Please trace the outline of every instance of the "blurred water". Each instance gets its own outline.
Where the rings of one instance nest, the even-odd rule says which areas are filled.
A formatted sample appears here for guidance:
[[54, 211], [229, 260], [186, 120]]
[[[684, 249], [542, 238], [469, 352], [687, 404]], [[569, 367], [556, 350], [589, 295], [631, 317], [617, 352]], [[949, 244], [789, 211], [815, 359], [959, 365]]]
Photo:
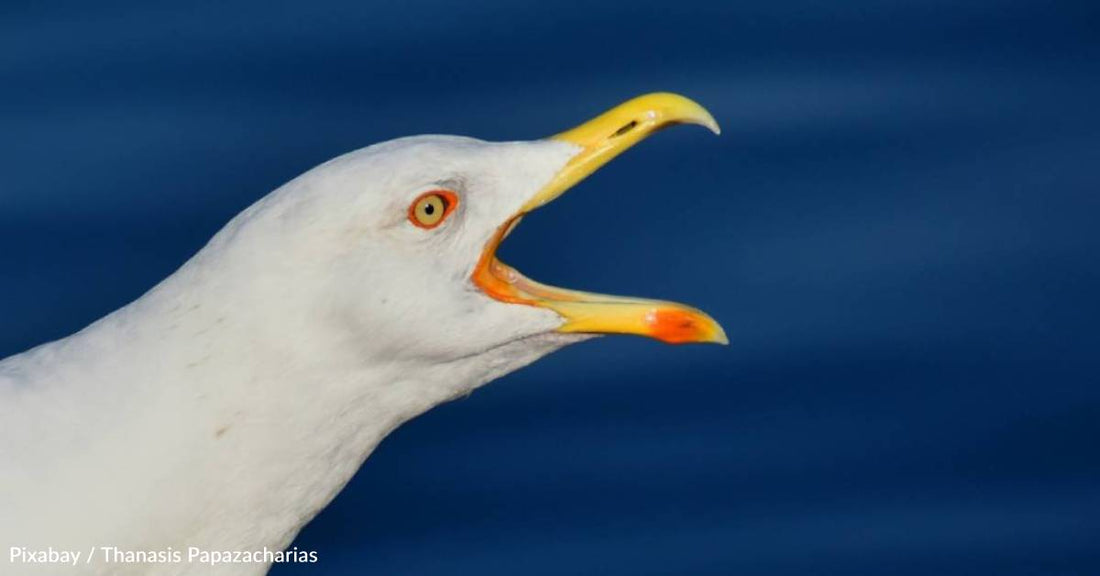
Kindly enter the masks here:
[[603, 339], [566, 350], [399, 429], [296, 544], [319, 552], [320, 566], [280, 566], [273, 574], [1090, 574], [1100, 571], [1100, 360], [1097, 356], [1100, 140], [1100, 7], [1094, 3], [1010, 0], [999, 2], [774, 0], [767, 2], [311, 2], [306, 6], [241, 0], [198, 6], [149, 3], [3, 3], [0, 18], [0, 357], [67, 334], [134, 298], [178, 266], [235, 213], [283, 181], [340, 152], [414, 133], [456, 133], [497, 140], [535, 138], [562, 130], [628, 97], [656, 89], [682, 92], [705, 104], [726, 128], [721, 139], [687, 127], [663, 133], [604, 169], [560, 202], [527, 219], [501, 252], [528, 275], [559, 285], [688, 301], [713, 313], [729, 330], [731, 347], [671, 347], [635, 339]]

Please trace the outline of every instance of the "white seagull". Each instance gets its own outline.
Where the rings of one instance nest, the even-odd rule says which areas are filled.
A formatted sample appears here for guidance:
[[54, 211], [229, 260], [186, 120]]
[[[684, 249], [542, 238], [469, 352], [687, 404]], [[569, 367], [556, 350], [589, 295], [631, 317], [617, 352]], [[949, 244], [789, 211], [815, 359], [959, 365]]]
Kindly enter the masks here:
[[[540, 141], [494, 143], [454, 136], [418, 136], [381, 143], [333, 159], [288, 182], [236, 216], [194, 257], [143, 296], [73, 335], [0, 360], [0, 574], [262, 575], [273, 562], [304, 561], [303, 551], [284, 552], [301, 528], [332, 500], [388, 432], [434, 406], [463, 395], [568, 344], [609, 333], [644, 335], [671, 343], [727, 341], [721, 327], [703, 312], [681, 304], [570, 291], [536, 283], [496, 259], [495, 250], [523, 215], [548, 202], [657, 129], [673, 123], [698, 123], [718, 133], [717, 123], [704, 108], [682, 96], [660, 92], [633, 99], [567, 132]], [[195, 552], [237, 552], [237, 559], [194, 557]]]

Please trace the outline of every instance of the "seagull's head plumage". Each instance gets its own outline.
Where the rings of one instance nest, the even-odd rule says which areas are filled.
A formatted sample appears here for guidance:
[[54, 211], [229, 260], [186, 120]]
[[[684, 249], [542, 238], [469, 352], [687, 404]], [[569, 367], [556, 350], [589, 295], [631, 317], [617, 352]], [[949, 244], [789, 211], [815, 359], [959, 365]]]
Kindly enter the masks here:
[[[472, 280], [485, 248], [500, 228], [559, 171], [577, 151], [573, 145], [556, 141], [494, 143], [452, 136], [419, 136], [395, 140], [350, 153], [318, 167], [291, 183], [284, 198], [273, 198], [274, 209], [286, 204], [285, 228], [279, 232], [291, 252], [281, 254], [305, 305], [328, 330], [337, 332], [375, 358], [391, 360], [419, 359], [436, 363], [468, 357], [517, 340], [553, 331], [563, 322], [555, 312], [541, 307], [510, 304], [488, 296]], [[416, 202], [426, 202], [427, 222], [440, 217], [429, 227], [417, 221]]]
[[496, 247], [524, 215], [550, 201], [621, 152], [670, 123], [697, 123], [718, 130], [712, 116], [694, 102], [672, 94], [654, 94], [631, 100], [582, 125], [553, 137], [534, 141], [492, 143], [464, 137], [422, 136], [393, 140], [341, 156], [304, 173], [241, 214], [212, 243], [209, 251], [233, 260], [230, 266], [253, 289], [247, 298], [264, 301], [263, 310], [279, 312], [281, 322], [267, 325], [301, 346], [344, 350], [351, 356], [389, 363], [416, 361], [436, 366], [476, 357], [504, 372], [568, 343], [603, 333], [639, 334], [670, 342], [725, 342], [720, 326], [697, 309], [674, 303], [599, 295], [555, 288], [531, 281], [495, 258]]

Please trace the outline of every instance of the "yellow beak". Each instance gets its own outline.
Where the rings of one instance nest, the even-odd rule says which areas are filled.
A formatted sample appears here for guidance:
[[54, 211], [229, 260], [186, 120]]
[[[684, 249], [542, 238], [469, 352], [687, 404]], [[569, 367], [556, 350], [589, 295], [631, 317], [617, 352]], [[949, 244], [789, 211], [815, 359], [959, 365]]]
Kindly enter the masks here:
[[475, 284], [491, 297], [504, 302], [548, 308], [565, 320], [558, 331], [563, 333], [630, 334], [650, 337], [669, 343], [704, 342], [726, 344], [728, 340], [721, 326], [705, 313], [685, 305], [669, 302], [611, 296], [561, 289], [537, 283], [524, 277], [515, 270], [495, 259], [496, 248], [519, 219], [525, 214], [553, 200], [615, 157], [662, 127], [678, 123], [700, 124], [719, 134], [717, 122], [704, 108], [687, 98], [669, 93], [656, 93], [642, 96], [626, 102], [575, 128], [551, 138], [570, 143], [581, 149], [554, 178], [497, 231], [484, 250], [472, 278]]

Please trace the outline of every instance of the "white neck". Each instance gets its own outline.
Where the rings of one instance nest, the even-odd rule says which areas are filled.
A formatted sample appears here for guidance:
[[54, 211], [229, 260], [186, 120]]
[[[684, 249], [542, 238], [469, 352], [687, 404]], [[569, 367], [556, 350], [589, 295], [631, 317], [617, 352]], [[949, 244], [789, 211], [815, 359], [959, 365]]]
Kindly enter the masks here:
[[[0, 525], [0, 531], [18, 527], [19, 534], [0, 534], [0, 541], [32, 546], [78, 547], [107, 546], [141, 550], [201, 548], [223, 550], [283, 549], [309, 520], [334, 497], [383, 438], [394, 428], [428, 409], [531, 362], [579, 337], [545, 337], [444, 364], [398, 362], [360, 357], [354, 341], [343, 341], [340, 330], [299, 332], [292, 317], [276, 331], [260, 311], [270, 308], [249, 303], [256, 295], [218, 291], [200, 256], [144, 297], [73, 336], [0, 362], [0, 481], [0, 509], [16, 511]], [[226, 566], [226, 574], [264, 573], [265, 566]], [[141, 574], [159, 573], [157, 567], [143, 567]], [[166, 573], [178, 573], [179, 565], [162, 567]], [[194, 573], [217, 573], [199, 565]], [[119, 565], [103, 571], [120, 574]]]

